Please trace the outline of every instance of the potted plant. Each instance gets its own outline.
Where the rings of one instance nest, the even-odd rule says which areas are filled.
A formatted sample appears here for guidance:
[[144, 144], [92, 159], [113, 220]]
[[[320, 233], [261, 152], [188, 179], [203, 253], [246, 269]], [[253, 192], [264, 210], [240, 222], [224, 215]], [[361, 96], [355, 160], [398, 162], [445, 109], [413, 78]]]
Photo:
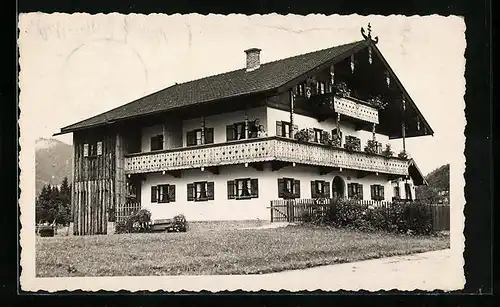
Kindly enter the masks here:
[[364, 149], [366, 153], [375, 154], [379, 153], [378, 152], [378, 142], [374, 140], [369, 140], [368, 139], [367, 144]]
[[394, 153], [393, 152], [391, 149], [391, 148], [390, 144], [386, 144], [386, 146], [384, 150], [382, 151], [382, 155], [388, 158], [393, 156]]
[[301, 129], [301, 130], [297, 132], [294, 134], [294, 138], [298, 141], [302, 143], [309, 142], [309, 131], [306, 129]]
[[408, 155], [405, 150], [402, 150], [398, 155], [399, 158], [404, 159], [408, 159]]
[[380, 95], [376, 95], [378, 96], [371, 97], [368, 101], [371, 105], [379, 110], [382, 110], [386, 108], [388, 104], [387, 103], [385, 100], [384, 101]]
[[338, 82], [333, 85], [333, 92], [336, 96], [341, 97], [346, 97], [350, 96], [351, 92], [351, 90], [350, 90], [345, 82]]

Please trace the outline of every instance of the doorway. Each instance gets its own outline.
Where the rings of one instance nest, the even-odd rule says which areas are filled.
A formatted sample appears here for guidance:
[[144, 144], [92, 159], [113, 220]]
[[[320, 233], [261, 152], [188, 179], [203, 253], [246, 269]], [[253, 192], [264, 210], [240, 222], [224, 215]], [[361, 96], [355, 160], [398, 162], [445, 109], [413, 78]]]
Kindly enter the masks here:
[[345, 183], [343, 179], [339, 176], [335, 176], [332, 182], [332, 195], [334, 199], [337, 198], [345, 198]]

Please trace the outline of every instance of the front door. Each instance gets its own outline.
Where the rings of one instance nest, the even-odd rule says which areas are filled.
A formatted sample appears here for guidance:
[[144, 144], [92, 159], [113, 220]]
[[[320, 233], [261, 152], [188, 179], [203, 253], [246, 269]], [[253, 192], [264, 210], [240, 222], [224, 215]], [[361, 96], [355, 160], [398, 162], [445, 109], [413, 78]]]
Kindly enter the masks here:
[[333, 198], [344, 198], [345, 196], [345, 185], [344, 181], [341, 177], [337, 176], [335, 176], [332, 182], [332, 190]]

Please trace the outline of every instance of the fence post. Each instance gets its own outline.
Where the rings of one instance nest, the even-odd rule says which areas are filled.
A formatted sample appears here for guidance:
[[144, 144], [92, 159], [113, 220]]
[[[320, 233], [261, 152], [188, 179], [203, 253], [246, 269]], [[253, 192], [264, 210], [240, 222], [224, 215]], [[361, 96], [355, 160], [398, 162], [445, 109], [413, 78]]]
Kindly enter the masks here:
[[270, 217], [272, 223], [273, 221], [273, 201], [270, 201]]

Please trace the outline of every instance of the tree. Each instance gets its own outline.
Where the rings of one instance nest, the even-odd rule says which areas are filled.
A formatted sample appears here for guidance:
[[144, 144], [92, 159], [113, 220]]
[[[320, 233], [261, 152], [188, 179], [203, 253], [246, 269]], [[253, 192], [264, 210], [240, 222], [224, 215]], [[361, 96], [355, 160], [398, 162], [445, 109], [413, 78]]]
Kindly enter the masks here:
[[65, 225], [71, 221], [71, 186], [68, 182], [67, 177], [64, 177], [59, 191], [57, 202], [57, 212], [55, 218], [57, 223], [60, 224]]
[[61, 188], [48, 184], [43, 186], [41, 192], [36, 201], [35, 208], [36, 206], [36, 219], [37, 223], [49, 222], [50, 223], [54, 222], [65, 225], [71, 220], [71, 186], [66, 177], [62, 180]]

